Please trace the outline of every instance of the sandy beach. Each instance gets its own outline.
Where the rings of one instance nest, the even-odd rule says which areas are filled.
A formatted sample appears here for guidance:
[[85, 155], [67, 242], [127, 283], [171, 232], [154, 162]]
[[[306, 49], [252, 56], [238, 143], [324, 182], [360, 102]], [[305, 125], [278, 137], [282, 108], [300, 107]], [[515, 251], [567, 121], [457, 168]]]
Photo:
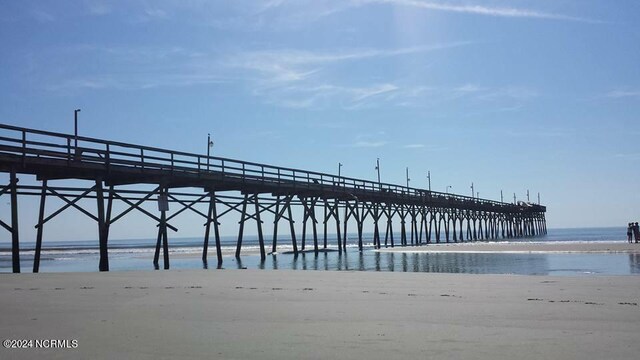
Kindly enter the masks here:
[[2, 319], [0, 333], [1, 339], [55, 339], [78, 340], [76, 349], [0, 349], [2, 359], [31, 359], [40, 356], [57, 359], [104, 359], [127, 358], [147, 359], [180, 358], [251, 359], [377, 359], [404, 358], [463, 359], [636, 359], [640, 351], [640, 278], [635, 276], [601, 277], [560, 277], [363, 272], [225, 270], [171, 270], [100, 273], [26, 274], [2, 276], [0, 306]]

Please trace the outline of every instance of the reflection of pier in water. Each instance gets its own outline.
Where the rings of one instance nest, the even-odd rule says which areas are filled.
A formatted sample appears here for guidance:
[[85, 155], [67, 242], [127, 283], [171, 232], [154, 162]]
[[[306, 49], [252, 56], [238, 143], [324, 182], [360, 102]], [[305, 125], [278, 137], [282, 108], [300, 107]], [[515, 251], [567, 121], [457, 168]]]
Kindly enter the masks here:
[[[519, 274], [525, 274], [548, 275], [549, 265], [546, 255], [538, 254], [508, 254], [486, 253], [411, 253], [368, 251], [356, 251], [348, 252], [327, 251], [317, 254], [310, 252], [304, 252], [296, 254], [273, 254], [257, 264], [259, 269], [306, 270], [368, 271], [411, 272], [487, 274], [494, 273], [504, 273], [504, 269], [510, 269], [508, 273]], [[246, 263], [238, 259], [237, 264], [238, 268], [245, 268]]]
[[630, 273], [635, 274], [640, 274], [640, 253], [630, 253], [629, 255], [629, 259]]

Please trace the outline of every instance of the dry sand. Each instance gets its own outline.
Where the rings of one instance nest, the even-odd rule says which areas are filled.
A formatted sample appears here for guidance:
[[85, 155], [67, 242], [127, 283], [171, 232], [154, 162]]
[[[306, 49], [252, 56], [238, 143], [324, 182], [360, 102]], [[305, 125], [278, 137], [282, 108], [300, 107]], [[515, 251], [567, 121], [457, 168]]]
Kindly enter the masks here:
[[0, 286], [0, 338], [5, 339], [78, 339], [78, 349], [0, 349], [1, 359], [33, 359], [38, 357], [64, 359], [161, 359], [165, 358], [212, 359], [516, 359], [639, 359], [640, 353], [640, 276], [600, 277], [562, 277], [317, 271], [204, 270], [172, 271], [98, 273], [34, 274], [3, 274]]

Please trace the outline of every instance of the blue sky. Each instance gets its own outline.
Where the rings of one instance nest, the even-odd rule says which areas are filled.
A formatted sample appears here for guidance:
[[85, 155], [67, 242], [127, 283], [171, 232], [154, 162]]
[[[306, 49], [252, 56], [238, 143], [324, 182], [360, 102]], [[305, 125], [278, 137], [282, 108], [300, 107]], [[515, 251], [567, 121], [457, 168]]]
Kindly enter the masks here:
[[499, 199], [501, 188], [508, 199], [541, 193], [550, 227], [615, 226], [640, 218], [640, 168], [640, 5], [637, 1], [553, 0], [523, 1], [388, 0], [154, 1], [0, 1], [0, 116], [2, 123], [72, 133], [74, 108], [82, 108], [79, 131], [82, 135], [201, 153], [206, 153], [206, 136], [209, 131], [215, 140], [214, 155], [324, 172], [335, 173], [339, 161], [344, 175], [375, 180], [375, 161], [379, 156], [383, 181], [404, 184], [405, 168], [409, 167], [412, 186], [426, 187], [426, 173], [431, 170], [433, 190], [470, 194], [471, 181], [482, 198]]

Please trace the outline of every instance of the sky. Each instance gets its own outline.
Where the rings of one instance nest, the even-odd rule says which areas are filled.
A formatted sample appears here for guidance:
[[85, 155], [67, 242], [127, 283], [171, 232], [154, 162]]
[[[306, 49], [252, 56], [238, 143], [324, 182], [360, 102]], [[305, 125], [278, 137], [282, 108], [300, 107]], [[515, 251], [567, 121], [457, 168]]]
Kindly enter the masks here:
[[[208, 132], [214, 140], [213, 155], [335, 174], [341, 162], [344, 176], [376, 180], [375, 162], [379, 157], [382, 182], [404, 184], [408, 166], [411, 186], [427, 188], [427, 171], [431, 172], [432, 190], [471, 195], [471, 182], [481, 198], [499, 200], [502, 189], [506, 201], [526, 199], [526, 191], [547, 206], [548, 227], [624, 226], [627, 222], [640, 220], [640, 146], [640, 3], [636, 1], [562, 0], [512, 1], [403, 0], [137, 1], [1, 1], [0, 8], [0, 123], [67, 133], [73, 133], [73, 110], [80, 107], [80, 135], [206, 154]], [[27, 203], [20, 210], [35, 219], [36, 205]], [[7, 200], [1, 203], [6, 220]]]

